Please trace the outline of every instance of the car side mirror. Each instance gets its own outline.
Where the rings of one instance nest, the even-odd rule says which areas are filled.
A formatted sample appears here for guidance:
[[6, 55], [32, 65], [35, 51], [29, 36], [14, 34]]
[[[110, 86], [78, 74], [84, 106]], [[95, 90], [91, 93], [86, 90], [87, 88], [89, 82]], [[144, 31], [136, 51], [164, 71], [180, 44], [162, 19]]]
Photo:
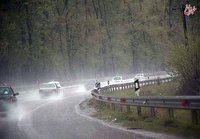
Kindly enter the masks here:
[[19, 94], [19, 93], [15, 93], [14, 96], [20, 95]]

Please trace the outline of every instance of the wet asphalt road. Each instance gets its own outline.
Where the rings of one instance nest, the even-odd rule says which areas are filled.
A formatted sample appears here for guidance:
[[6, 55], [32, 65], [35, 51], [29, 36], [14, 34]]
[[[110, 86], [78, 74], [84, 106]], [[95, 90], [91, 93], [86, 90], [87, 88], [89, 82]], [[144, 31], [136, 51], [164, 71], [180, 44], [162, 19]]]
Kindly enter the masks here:
[[142, 139], [149, 139], [148, 134], [146, 137], [136, 134], [115, 128], [112, 127], [92, 119], [88, 118], [77, 113], [76, 106], [83, 100], [90, 97], [90, 93], [80, 89], [74, 88], [64, 89], [63, 96], [56, 98], [52, 97], [43, 99], [40, 99], [37, 95], [38, 91], [34, 91], [27, 93], [21, 93], [18, 99], [19, 106], [14, 112], [10, 112], [8, 117], [0, 117], [0, 139]]

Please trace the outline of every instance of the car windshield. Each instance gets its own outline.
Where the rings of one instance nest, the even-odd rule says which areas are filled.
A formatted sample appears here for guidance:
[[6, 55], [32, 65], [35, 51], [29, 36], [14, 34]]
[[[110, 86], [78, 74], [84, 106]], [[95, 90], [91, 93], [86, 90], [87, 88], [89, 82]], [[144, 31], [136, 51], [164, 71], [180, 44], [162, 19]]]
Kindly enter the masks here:
[[10, 90], [9, 87], [0, 87], [0, 96], [9, 95], [10, 94]]
[[46, 83], [48, 84], [42, 84], [41, 83], [40, 88], [55, 88], [55, 84], [51, 83]]

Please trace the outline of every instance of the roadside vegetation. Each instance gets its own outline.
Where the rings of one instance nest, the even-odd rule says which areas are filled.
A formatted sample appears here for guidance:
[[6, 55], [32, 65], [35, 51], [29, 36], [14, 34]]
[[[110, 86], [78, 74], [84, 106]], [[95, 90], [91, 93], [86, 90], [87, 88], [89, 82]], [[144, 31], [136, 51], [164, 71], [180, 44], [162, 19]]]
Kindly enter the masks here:
[[194, 41], [190, 41], [190, 44], [187, 46], [177, 46], [172, 48], [167, 59], [167, 63], [170, 71], [173, 72], [174, 75], [180, 75], [181, 79], [180, 81], [181, 85], [181, 89], [179, 93], [182, 95], [200, 95], [200, 52], [200, 39], [195, 38], [197, 39]]
[[[168, 113], [168, 109], [158, 108], [155, 109], [156, 115], [152, 117], [151, 113], [150, 108], [142, 108], [142, 112], [141, 116], [138, 116], [136, 107], [132, 106], [129, 112], [125, 106], [116, 105], [114, 109], [111, 104], [107, 104], [99, 102], [98, 102], [94, 99], [90, 99], [85, 102], [88, 106], [96, 109], [96, 111], [92, 116], [106, 121], [109, 122], [114, 122], [115, 124], [119, 124], [129, 130], [136, 130], [141, 129], [155, 132], [166, 133], [174, 135], [177, 135], [181, 137], [194, 138], [199, 138], [200, 136], [200, 124], [194, 125], [192, 124], [191, 115], [191, 111], [187, 110], [174, 110], [174, 118], [170, 118]], [[165, 96], [169, 96], [178, 95], [179, 93], [179, 89], [180, 85], [178, 81], [173, 81], [171, 82], [157, 85], [153, 85], [145, 86], [141, 88], [141, 95], [156, 96], [160, 95]], [[129, 89], [131, 90], [125, 90], [112, 92], [112, 93], [105, 94], [103, 95], [113, 96], [117, 96], [119, 97], [124, 96], [128, 97], [135, 96], [133, 89]]]

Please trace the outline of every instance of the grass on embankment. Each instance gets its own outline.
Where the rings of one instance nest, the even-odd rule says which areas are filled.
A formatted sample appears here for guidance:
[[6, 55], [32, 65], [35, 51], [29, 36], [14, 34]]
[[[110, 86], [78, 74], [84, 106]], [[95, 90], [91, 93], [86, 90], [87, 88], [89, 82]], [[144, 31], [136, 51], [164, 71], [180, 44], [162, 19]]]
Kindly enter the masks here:
[[[199, 138], [200, 136], [200, 123], [197, 125], [193, 125], [191, 119], [191, 111], [187, 110], [174, 110], [174, 119], [170, 119], [168, 115], [168, 109], [157, 108], [155, 109], [156, 113], [156, 117], [152, 117], [150, 112], [150, 108], [142, 108], [142, 115], [138, 117], [136, 107], [132, 106], [130, 112], [126, 112], [126, 106], [123, 106], [122, 113], [120, 110], [120, 106], [115, 106], [115, 110], [108, 104], [103, 103], [99, 103], [93, 99], [90, 99], [88, 102], [87, 100], [88, 106], [93, 107], [95, 108], [97, 112], [93, 114], [94, 117], [108, 121], [111, 121], [119, 124], [127, 128], [128, 129], [142, 129], [151, 131], [164, 133], [168, 133], [180, 136], [193, 138], [194, 137]], [[162, 95], [167, 96], [172, 95], [176, 95], [178, 87], [178, 83], [173, 81], [173, 82], [158, 85], [146, 86], [145, 86], [141, 88], [141, 92], [145, 95], [153, 95], [151, 96]], [[128, 90], [118, 91], [106, 94], [106, 95], [113, 96], [120, 96], [128, 97], [133, 96], [135, 95], [133, 89]]]

